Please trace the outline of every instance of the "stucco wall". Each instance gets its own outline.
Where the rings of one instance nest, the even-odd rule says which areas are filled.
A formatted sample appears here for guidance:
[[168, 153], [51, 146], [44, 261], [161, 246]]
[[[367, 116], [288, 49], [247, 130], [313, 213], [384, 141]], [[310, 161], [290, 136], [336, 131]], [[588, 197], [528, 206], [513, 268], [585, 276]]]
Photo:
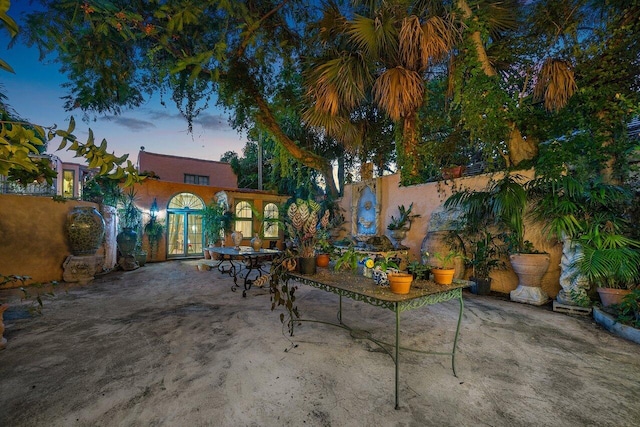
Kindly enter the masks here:
[[[97, 204], [85, 202], [68, 201], [64, 203], [54, 201], [48, 197], [41, 197], [1, 194], [0, 200], [0, 272], [4, 275], [24, 275], [31, 276], [32, 280], [27, 283], [38, 282], [62, 281], [63, 270], [62, 265], [66, 258], [71, 254], [65, 230], [66, 219], [69, 212], [74, 206], [92, 206], [98, 208]], [[104, 248], [100, 248], [98, 254], [104, 254]]]
[[[408, 208], [413, 202], [413, 212], [422, 215], [413, 221], [412, 226], [403, 242], [413, 257], [420, 260], [420, 250], [424, 239], [429, 231], [428, 224], [432, 213], [441, 206], [452, 193], [454, 188], [479, 190], [484, 189], [491, 176], [483, 175], [429, 183], [403, 187], [399, 185], [400, 179], [399, 173], [378, 178], [374, 178], [380, 188], [380, 212], [381, 224], [379, 228], [379, 234], [389, 235], [387, 228], [392, 216], [398, 217], [398, 206], [403, 205]], [[536, 248], [549, 252], [551, 256], [550, 266], [543, 279], [543, 288], [551, 297], [555, 297], [560, 289], [559, 280], [560, 269], [561, 245], [547, 240], [542, 235], [539, 225], [527, 223], [525, 227], [525, 238], [533, 242]], [[510, 267], [504, 271], [496, 271], [492, 273], [492, 290], [499, 292], [507, 293], [517, 287], [517, 277]], [[343, 198], [338, 203], [348, 213], [346, 217], [348, 222], [345, 227], [349, 232], [352, 228], [350, 216], [353, 190], [353, 185], [345, 185]], [[519, 173], [526, 177], [533, 177], [533, 172]]]

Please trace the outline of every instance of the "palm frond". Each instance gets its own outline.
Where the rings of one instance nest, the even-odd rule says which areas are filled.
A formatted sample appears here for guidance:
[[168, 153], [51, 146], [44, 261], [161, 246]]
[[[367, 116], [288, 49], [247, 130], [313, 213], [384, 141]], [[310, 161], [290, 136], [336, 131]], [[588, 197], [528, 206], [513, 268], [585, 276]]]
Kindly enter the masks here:
[[414, 71], [408, 70], [402, 67], [395, 67], [384, 72], [376, 81], [373, 86], [373, 91], [374, 99], [383, 110], [385, 110], [392, 120], [397, 121], [419, 108], [423, 104], [424, 94], [423, 82], [420, 75]]
[[418, 17], [414, 15], [403, 19], [399, 35], [399, 51], [400, 59], [404, 67], [410, 70], [421, 72], [427, 67], [429, 58], [423, 47], [425, 43], [422, 28]]
[[544, 99], [545, 108], [549, 111], [556, 111], [564, 107], [577, 89], [573, 68], [569, 62], [560, 59], [548, 58], [543, 64], [539, 73], [537, 81], [534, 87], [534, 98], [539, 101]]

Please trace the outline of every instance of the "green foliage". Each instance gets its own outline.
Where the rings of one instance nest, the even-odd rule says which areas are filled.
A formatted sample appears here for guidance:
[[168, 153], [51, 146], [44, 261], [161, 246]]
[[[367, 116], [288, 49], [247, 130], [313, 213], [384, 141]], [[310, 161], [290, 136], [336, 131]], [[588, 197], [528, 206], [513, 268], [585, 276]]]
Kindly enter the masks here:
[[355, 247], [351, 246], [343, 251], [336, 261], [334, 267], [334, 271], [340, 271], [349, 270], [353, 272], [357, 271], [358, 265], [360, 261], [360, 255], [356, 252]]
[[22, 275], [6, 275], [0, 274], [0, 289], [3, 289], [7, 284], [20, 282], [22, 284], [19, 288], [22, 294], [22, 300], [32, 301], [29, 307], [29, 313], [41, 315], [44, 305], [43, 297], [51, 298], [55, 297], [54, 288], [60, 284], [56, 281], [45, 283], [37, 282], [26, 285], [25, 283], [31, 279], [31, 276]]
[[612, 308], [616, 314], [617, 321], [624, 324], [637, 328], [640, 328], [640, 288], [636, 288], [629, 294], [624, 297], [621, 303], [613, 306]]
[[412, 214], [413, 203], [411, 203], [408, 209], [403, 205], [398, 205], [399, 214], [398, 219], [391, 215], [391, 221], [387, 227], [388, 230], [407, 230], [410, 228], [412, 220], [420, 216], [420, 214]]
[[459, 251], [455, 249], [451, 249], [446, 252], [436, 252], [432, 253], [426, 252], [422, 256], [427, 259], [432, 257], [439, 262], [439, 266], [431, 268], [437, 268], [448, 269], [453, 268], [455, 260], [463, 257], [463, 254]]
[[444, 202], [444, 208], [460, 208], [463, 212], [462, 220], [463, 228], [467, 230], [482, 230], [489, 226], [495, 227], [499, 232], [503, 233], [503, 238], [509, 246], [509, 252], [516, 253], [537, 253], [530, 242], [524, 240], [524, 218], [527, 201], [527, 192], [522, 182], [524, 178], [520, 175], [507, 174], [499, 180], [491, 180], [483, 191], [476, 191], [466, 190], [455, 193]]
[[151, 253], [150, 252], [151, 259], [154, 259], [158, 251], [160, 239], [161, 239], [164, 233], [164, 223], [157, 219], [151, 218], [144, 226], [144, 232], [147, 236]]

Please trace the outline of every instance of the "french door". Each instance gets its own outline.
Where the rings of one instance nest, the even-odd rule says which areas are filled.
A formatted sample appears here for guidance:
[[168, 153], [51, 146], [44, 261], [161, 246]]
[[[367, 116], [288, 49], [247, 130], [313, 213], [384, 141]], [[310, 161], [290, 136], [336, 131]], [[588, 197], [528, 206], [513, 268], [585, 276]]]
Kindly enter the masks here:
[[203, 241], [202, 218], [201, 214], [187, 211], [183, 212], [168, 212], [168, 238], [167, 257], [185, 257], [203, 255]]

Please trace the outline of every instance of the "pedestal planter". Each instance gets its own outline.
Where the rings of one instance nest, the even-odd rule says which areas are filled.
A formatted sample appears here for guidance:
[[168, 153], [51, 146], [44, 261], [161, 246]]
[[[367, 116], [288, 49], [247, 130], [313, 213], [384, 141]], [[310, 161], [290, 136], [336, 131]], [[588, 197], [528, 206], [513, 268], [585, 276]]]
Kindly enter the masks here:
[[72, 209], [67, 217], [66, 229], [72, 254], [80, 256], [85, 255], [94, 255], [102, 243], [105, 232], [105, 223], [103, 217], [95, 208], [88, 206], [77, 206]]
[[510, 292], [510, 297], [512, 301], [520, 302], [539, 306], [549, 302], [549, 296], [541, 289], [541, 281], [549, 266], [550, 258], [549, 254], [514, 254], [510, 256], [510, 261], [514, 271], [518, 277], [519, 281], [516, 289]]

